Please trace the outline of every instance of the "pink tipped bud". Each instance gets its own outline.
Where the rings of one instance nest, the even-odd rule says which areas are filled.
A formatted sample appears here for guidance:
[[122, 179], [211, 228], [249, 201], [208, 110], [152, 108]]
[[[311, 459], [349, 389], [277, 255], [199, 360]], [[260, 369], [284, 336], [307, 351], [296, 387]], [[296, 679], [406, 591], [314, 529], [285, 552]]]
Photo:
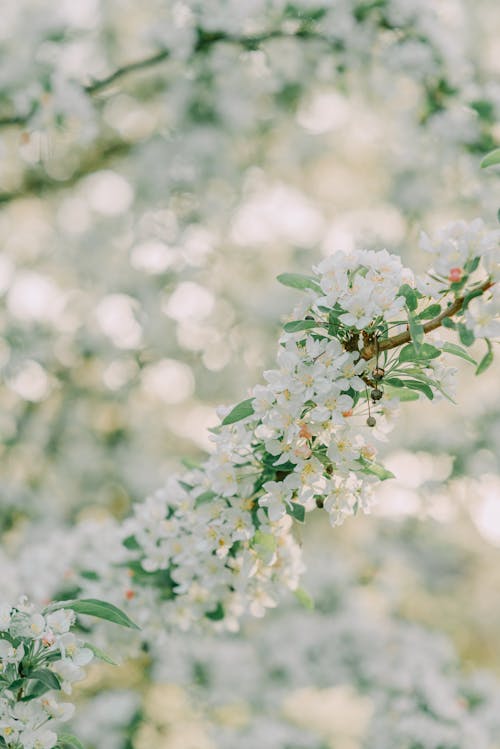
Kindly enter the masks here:
[[456, 267], [450, 269], [449, 277], [448, 277], [450, 282], [455, 283], [459, 282], [462, 278], [463, 274], [463, 269], [461, 268]]

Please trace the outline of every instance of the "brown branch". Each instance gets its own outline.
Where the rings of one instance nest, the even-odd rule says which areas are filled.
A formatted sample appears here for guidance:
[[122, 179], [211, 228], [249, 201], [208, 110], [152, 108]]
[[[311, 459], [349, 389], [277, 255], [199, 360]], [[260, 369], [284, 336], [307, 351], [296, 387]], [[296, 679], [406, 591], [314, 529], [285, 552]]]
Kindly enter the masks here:
[[0, 206], [34, 195], [38, 197], [44, 194], [61, 190], [76, 184], [79, 180], [101, 168], [116, 159], [127, 155], [132, 149], [135, 144], [119, 141], [102, 144], [100, 148], [85, 155], [80, 164], [79, 168], [67, 179], [63, 181], [49, 178], [40, 169], [29, 172], [19, 189], [9, 192], [0, 192]]
[[91, 95], [99, 92], [116, 81], [132, 72], [142, 70], [156, 65], [168, 59], [170, 55], [170, 51], [166, 49], [160, 51], [156, 54], [146, 58], [122, 66], [106, 77], [101, 79], [96, 80], [84, 87], [84, 91]]
[[[332, 45], [338, 46], [338, 42], [316, 32], [306, 29], [299, 29], [295, 32], [289, 33], [279, 29], [270, 31], [259, 35], [249, 36], [234, 36], [221, 31], [207, 32], [200, 29], [193, 49], [194, 55], [205, 51], [215, 44], [223, 42], [238, 45], [247, 50], [257, 49], [261, 44], [274, 39], [291, 39], [295, 38], [315, 40]], [[91, 96], [97, 94], [117, 81], [131, 73], [154, 67], [170, 58], [170, 50], [164, 47], [151, 56], [123, 65], [104, 78], [95, 80], [88, 84], [82, 86], [83, 90]], [[8, 115], [0, 118], [0, 127], [25, 126], [37, 110], [39, 105], [35, 103], [29, 112], [24, 115]]]
[[[440, 327], [445, 319], [452, 317], [461, 310], [466, 296], [459, 297], [441, 313], [427, 323], [423, 325], [423, 330], [425, 334], [430, 332]], [[384, 351], [399, 347], [411, 341], [410, 331], [406, 330], [396, 335], [386, 339], [378, 341], [378, 351]], [[370, 342], [366, 343], [360, 353], [365, 360], [371, 359], [375, 354], [376, 346], [373, 338]], [[477, 288], [483, 293], [493, 286], [494, 282], [489, 279]]]

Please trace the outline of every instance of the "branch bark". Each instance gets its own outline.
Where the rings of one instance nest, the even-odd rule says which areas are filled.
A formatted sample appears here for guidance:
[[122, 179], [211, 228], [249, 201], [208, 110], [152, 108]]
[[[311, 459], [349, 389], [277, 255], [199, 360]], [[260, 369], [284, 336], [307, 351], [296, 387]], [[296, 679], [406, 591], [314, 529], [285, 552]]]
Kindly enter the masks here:
[[[466, 296], [460, 296], [450, 305], [438, 315], [423, 326], [424, 333], [426, 334], [440, 327], [446, 318], [451, 318], [461, 310]], [[378, 340], [378, 352], [390, 350], [411, 342], [410, 330], [406, 330], [396, 335], [383, 340]], [[376, 354], [377, 346], [374, 339], [366, 343], [360, 352], [362, 357], [366, 360], [373, 358]], [[484, 293], [495, 284], [489, 279], [477, 288]]]

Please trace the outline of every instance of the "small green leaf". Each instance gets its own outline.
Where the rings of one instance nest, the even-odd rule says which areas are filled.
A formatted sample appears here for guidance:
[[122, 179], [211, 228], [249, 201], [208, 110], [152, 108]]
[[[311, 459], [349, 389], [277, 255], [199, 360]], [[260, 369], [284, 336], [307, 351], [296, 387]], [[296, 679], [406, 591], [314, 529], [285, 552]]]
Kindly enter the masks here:
[[405, 299], [407, 308], [411, 311], [416, 311], [418, 304], [419, 292], [415, 289], [411, 287], [407, 284], [403, 284], [400, 288], [398, 292], [398, 296], [403, 296]]
[[455, 321], [448, 317], [445, 317], [442, 321], [442, 323], [443, 327], [454, 330], [456, 329], [457, 325]]
[[487, 346], [487, 352], [480, 362], [476, 370], [476, 375], [480, 375], [492, 364], [493, 360], [493, 354], [492, 345], [489, 339], [485, 339]]
[[480, 163], [480, 168], [486, 168], [495, 165], [500, 164], [500, 148], [496, 148], [485, 156]]
[[442, 347], [442, 351], [460, 357], [465, 360], [474, 365], [478, 363], [470, 355], [466, 350], [456, 344], [450, 343], [445, 343]]
[[480, 256], [476, 256], [466, 262], [464, 267], [465, 271], [469, 274], [474, 272], [478, 268], [480, 261]]
[[38, 698], [50, 691], [50, 687], [38, 680], [31, 683], [26, 694], [21, 698], [20, 702], [28, 702]]
[[88, 642], [84, 642], [84, 647], [85, 647], [92, 651], [95, 657], [102, 661], [114, 666], [118, 665], [114, 660], [103, 651], [92, 644]]
[[417, 351], [413, 343], [406, 346], [400, 351], [399, 358], [399, 362], [405, 362], [427, 360], [441, 356], [441, 350], [427, 343], [422, 343]]
[[305, 516], [305, 510], [304, 506], [295, 502], [287, 504], [286, 509], [287, 513], [300, 522], [304, 522]]
[[475, 298], [484, 294], [484, 290], [479, 288], [471, 291], [466, 294], [462, 305], [461, 312], [464, 312], [467, 308], [471, 300]]
[[287, 323], [283, 326], [285, 331], [290, 333], [297, 332], [314, 328], [318, 327], [319, 323], [313, 320], [298, 320], [296, 321], [292, 321]]
[[367, 461], [363, 459], [358, 460], [362, 466], [362, 472], [374, 475], [382, 481], [393, 478], [395, 478], [394, 474], [383, 466], [375, 462]]
[[58, 737], [58, 742], [55, 749], [84, 749], [83, 745], [78, 738], [71, 734], [60, 734]]
[[213, 621], [218, 621], [222, 620], [225, 616], [225, 611], [223, 605], [219, 602], [214, 610], [210, 611], [205, 614], [205, 617]]
[[397, 388], [401, 388], [404, 387], [404, 381], [399, 378], [395, 377], [389, 377], [391, 378], [384, 379], [384, 384], [387, 385]]
[[[389, 398], [396, 397], [402, 402], [414, 401], [419, 399], [419, 395], [415, 392], [405, 388], [401, 385], [393, 386], [389, 385], [386, 388], [386, 392]], [[387, 379], [385, 382], [388, 383]]]
[[315, 607], [314, 601], [308, 592], [303, 589], [299, 587], [294, 592], [295, 596], [301, 605], [305, 608], [312, 611]]
[[459, 323], [458, 326], [459, 337], [462, 344], [467, 347], [473, 344], [475, 340], [475, 336], [472, 330], [468, 329], [463, 323]]
[[98, 573], [92, 570], [84, 570], [80, 572], [80, 576], [84, 579], [94, 581], [96, 581], [100, 579]]
[[133, 622], [126, 614], [113, 604], [96, 599], [78, 599], [74, 600], [62, 601], [49, 605], [45, 610], [47, 612], [63, 609], [71, 609], [76, 613], [95, 617], [101, 619], [106, 620], [124, 627], [138, 630], [141, 628]]
[[321, 291], [319, 284], [315, 278], [310, 276], [306, 276], [301, 274], [289, 273], [284, 273], [277, 276], [277, 280], [282, 284], [288, 287], [301, 290], [311, 289], [315, 291]]
[[440, 314], [441, 310], [441, 305], [437, 304], [432, 304], [417, 315], [417, 319], [431, 319], [435, 317]]
[[425, 394], [428, 399], [433, 400], [434, 396], [433, 392], [430, 386], [422, 382], [416, 380], [406, 379], [404, 381], [404, 387], [412, 390], [416, 390]]
[[253, 402], [254, 398], [249, 398], [236, 405], [226, 417], [221, 422], [222, 426], [226, 426], [237, 422], [252, 415], [254, 413]]
[[408, 315], [408, 322], [410, 335], [414, 345], [416, 351], [418, 351], [424, 339], [424, 332], [423, 325], [416, 318], [412, 311], [407, 307]]
[[51, 690], [61, 690], [61, 683], [59, 677], [52, 671], [48, 669], [37, 669], [37, 670], [30, 672], [27, 678], [33, 680], [40, 682], [46, 687]]
[[212, 500], [217, 494], [210, 490], [208, 490], [198, 495], [195, 501], [195, 507], [198, 507]]
[[123, 540], [123, 546], [129, 550], [137, 550], [141, 548], [135, 537], [136, 536], [130, 535]]

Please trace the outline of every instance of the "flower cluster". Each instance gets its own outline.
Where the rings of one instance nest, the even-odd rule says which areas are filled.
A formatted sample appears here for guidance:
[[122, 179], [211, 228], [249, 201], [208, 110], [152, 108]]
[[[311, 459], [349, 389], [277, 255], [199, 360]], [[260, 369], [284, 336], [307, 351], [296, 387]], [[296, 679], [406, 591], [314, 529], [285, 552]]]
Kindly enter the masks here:
[[[125, 526], [125, 542], [131, 552], [131, 598], [136, 595], [133, 585], [159, 589], [164, 619], [186, 628], [206, 617], [234, 629], [244, 611], [260, 617], [266, 608], [275, 606], [282, 589], [296, 588], [301, 566], [299, 549], [290, 531], [293, 518], [303, 522], [306, 513], [320, 507], [327, 512], [333, 525], [341, 524], [347, 516], [370, 508], [373, 484], [392, 475], [375, 461], [376, 449], [372, 438], [384, 439], [398, 411], [399, 399], [449, 397], [450, 377], [454, 369], [440, 363], [443, 352], [474, 361], [463, 346], [434, 338], [432, 344], [424, 341], [424, 335], [447, 323], [468, 347], [475, 338], [468, 324], [469, 302], [483, 299], [495, 282], [489, 271], [498, 260], [498, 232], [487, 232], [478, 220], [469, 225], [462, 222], [447, 228], [433, 247], [438, 255], [443, 240], [454, 264], [458, 251], [464, 268], [460, 280], [449, 280], [427, 297], [416, 287], [412, 273], [387, 251], [336, 253], [315, 268], [313, 277], [286, 274], [279, 279], [306, 292], [306, 301], [295, 310], [294, 319], [286, 323], [277, 356], [277, 368], [264, 373], [266, 384], [256, 386], [247, 400], [230, 409], [221, 409], [222, 425], [213, 430], [214, 452], [202, 466], [168, 482], [166, 486], [137, 507]], [[488, 341], [488, 353], [477, 369], [482, 372], [492, 360], [491, 345]]]
[[52, 749], [58, 742], [57, 725], [73, 717], [74, 705], [70, 702], [60, 700], [59, 693], [71, 694], [73, 684], [85, 678], [85, 667], [93, 658], [93, 652], [71, 630], [75, 622], [75, 613], [71, 610], [62, 608], [48, 613], [42, 611], [25, 598], [16, 603], [1, 602], [0, 607], [0, 746], [16, 749]]
[[[393, 475], [377, 462], [375, 440], [385, 440], [397, 416], [400, 401], [450, 396], [454, 368], [442, 363], [444, 353], [475, 361], [467, 349], [475, 336], [468, 319], [474, 302], [492, 305], [488, 295], [496, 294], [495, 269], [498, 259], [498, 232], [487, 232], [480, 221], [450, 225], [430, 244], [440, 264], [445, 246], [449, 259], [428, 277], [434, 288], [424, 293], [425, 279], [416, 279], [397, 257], [384, 250], [332, 254], [316, 267], [312, 276], [285, 274], [279, 280], [304, 292], [304, 301], [297, 306], [280, 340], [276, 368], [263, 373], [265, 383], [255, 386], [248, 399], [232, 408], [220, 408], [221, 425], [212, 430], [213, 451], [204, 463], [168, 480], [165, 486], [137, 506], [125, 522], [83, 523], [67, 538], [56, 533], [51, 544], [59, 549], [58, 559], [46, 583], [37, 577], [38, 590], [30, 588], [29, 569], [46, 567], [46, 548], [38, 544], [18, 566], [21, 590], [43, 600], [69, 588], [80, 595], [103, 598], [128, 607], [146, 632], [188, 629], [202, 621], [219, 629], [236, 629], [243, 614], [262, 616], [267, 608], [274, 607], [288, 589], [296, 590], [303, 567], [300, 547], [293, 533], [293, 521], [303, 522], [307, 513], [317, 509], [326, 512], [332, 525], [339, 525], [350, 515], [370, 509], [374, 484]], [[458, 332], [460, 344], [435, 336], [441, 325], [449, 329], [449, 337]], [[462, 262], [461, 280], [450, 280], [449, 263]], [[478, 374], [492, 362], [492, 343], [488, 340], [488, 352], [477, 368]]]

